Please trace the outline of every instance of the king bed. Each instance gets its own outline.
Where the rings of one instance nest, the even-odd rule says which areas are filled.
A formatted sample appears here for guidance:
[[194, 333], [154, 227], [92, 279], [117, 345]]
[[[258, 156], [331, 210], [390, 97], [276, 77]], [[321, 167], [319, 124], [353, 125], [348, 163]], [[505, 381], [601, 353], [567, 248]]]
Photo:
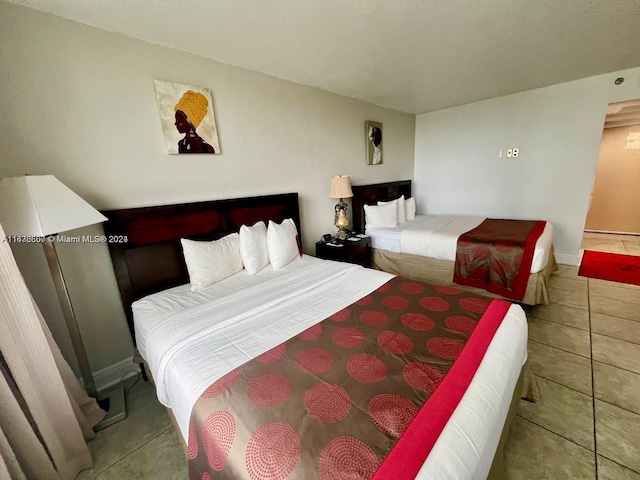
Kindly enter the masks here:
[[470, 479], [503, 478], [503, 448], [522, 385], [522, 373], [527, 354], [527, 321], [521, 306], [476, 295], [453, 287], [424, 284], [363, 267], [296, 255], [283, 267], [271, 263], [254, 274], [244, 268], [203, 288], [194, 289], [179, 245], [182, 238], [211, 242], [261, 220], [279, 222], [291, 218], [299, 233], [298, 194], [279, 195], [135, 209], [107, 211], [106, 234], [127, 236], [128, 243], [109, 245], [117, 280], [137, 349], [153, 379], [159, 400], [166, 406], [185, 445], [191, 479], [408, 478]]
[[[354, 228], [370, 236], [372, 240], [372, 266], [377, 269], [421, 281], [446, 285], [454, 285], [458, 241], [460, 237], [479, 227], [487, 219], [483, 217], [444, 215], [438, 216], [417, 215], [410, 220], [404, 221], [395, 226], [373, 227], [367, 223], [366, 210], [369, 206], [392, 201], [401, 197], [408, 199], [412, 196], [411, 180], [407, 180], [369, 185], [352, 186], [353, 193], [352, 204]], [[541, 228], [532, 251], [530, 266], [522, 276], [522, 292], [519, 296], [499, 289], [494, 292], [474, 288], [474, 284], [456, 275], [456, 283], [462, 284], [464, 289], [496, 298], [506, 298], [530, 305], [549, 304], [548, 281], [552, 273], [557, 270], [552, 241], [554, 227], [548, 222], [538, 222]], [[494, 222], [519, 222], [511, 220], [497, 220]], [[498, 229], [503, 228], [503, 224], [498, 224]]]

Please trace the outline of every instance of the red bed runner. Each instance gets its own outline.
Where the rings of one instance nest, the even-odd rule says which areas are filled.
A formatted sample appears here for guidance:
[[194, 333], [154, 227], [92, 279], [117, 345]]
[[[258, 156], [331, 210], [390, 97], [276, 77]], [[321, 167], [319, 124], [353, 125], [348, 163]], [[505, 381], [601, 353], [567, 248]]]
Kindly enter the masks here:
[[543, 233], [546, 221], [507, 220], [501, 219], [487, 219], [477, 227], [461, 235], [458, 239], [453, 282], [464, 285], [480, 288], [520, 302], [524, 298], [530, 273], [537, 240]]
[[189, 429], [188, 450], [190, 479], [235, 479], [413, 479], [469, 385], [510, 304], [499, 300], [493, 301], [449, 287], [427, 285], [396, 277], [371, 294], [257, 358], [236, 369], [210, 386], [194, 406]]

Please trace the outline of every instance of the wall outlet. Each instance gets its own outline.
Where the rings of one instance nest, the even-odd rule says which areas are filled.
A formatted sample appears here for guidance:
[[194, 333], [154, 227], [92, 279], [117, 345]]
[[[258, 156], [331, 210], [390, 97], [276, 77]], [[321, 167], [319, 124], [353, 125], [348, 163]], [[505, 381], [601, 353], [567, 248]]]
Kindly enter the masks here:
[[512, 149], [508, 149], [506, 155], [507, 158], [511, 158], [512, 156], [513, 151]]
[[514, 148], [512, 151], [512, 156], [514, 157], [518, 157], [519, 155], [519, 150], [518, 148]]

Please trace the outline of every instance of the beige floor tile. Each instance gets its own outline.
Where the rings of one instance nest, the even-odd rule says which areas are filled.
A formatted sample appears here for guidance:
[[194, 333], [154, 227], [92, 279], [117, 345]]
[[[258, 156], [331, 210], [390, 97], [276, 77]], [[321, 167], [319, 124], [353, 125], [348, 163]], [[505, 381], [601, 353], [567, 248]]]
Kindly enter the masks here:
[[579, 277], [578, 274], [579, 266], [564, 265], [560, 264], [558, 266], [559, 270], [552, 275], [555, 276], [574, 279], [579, 279], [577, 280], [583, 279], [586, 281], [586, 277]]
[[598, 361], [637, 373], [640, 373], [640, 345], [608, 337], [599, 334], [593, 333], [592, 337], [593, 359]]
[[616, 282], [610, 282], [590, 280], [589, 283], [589, 293], [592, 295], [631, 303], [640, 304], [640, 288], [628, 288], [633, 285]]
[[538, 377], [538, 383], [543, 401], [538, 403], [531, 403], [520, 399], [517, 413], [526, 419], [590, 450], [594, 450], [593, 402], [592, 397], [545, 379]]
[[586, 357], [590, 357], [590, 347], [589, 332], [559, 324], [535, 318], [530, 318], [529, 325], [529, 338], [539, 343], [554, 347]]
[[528, 362], [535, 375], [561, 384], [579, 391], [588, 395], [592, 395], [592, 382], [591, 363], [590, 359], [535, 342], [529, 342], [528, 349]]
[[551, 288], [565, 290], [585, 294], [588, 292], [588, 286], [587, 281], [585, 277], [571, 277], [573, 278], [552, 275], [550, 279], [548, 284]]
[[595, 403], [597, 448], [597, 453], [635, 471], [640, 471], [640, 415], [628, 411], [596, 399]]
[[633, 303], [595, 295], [591, 295], [590, 298], [591, 311], [593, 312], [606, 314], [640, 322], [640, 304]]
[[188, 475], [187, 464], [183, 449], [173, 428], [170, 428], [161, 434], [96, 476], [96, 480], [146, 479], [163, 480], [186, 479]]
[[554, 304], [558, 304], [581, 309], [588, 310], [588, 296], [587, 292], [579, 292], [549, 287], [549, 294], [550, 302]]
[[585, 330], [589, 330], [589, 314], [587, 310], [551, 303], [550, 305], [540, 305], [533, 307], [527, 315], [529, 317], [535, 317], [541, 319], [563, 324], [568, 326]]
[[597, 457], [598, 473], [598, 480], [640, 480], [640, 473], [635, 472], [624, 467], [602, 456], [598, 455]]
[[595, 459], [593, 453], [520, 417], [516, 417], [512, 425], [509, 438], [505, 448], [505, 479], [510, 480], [572, 479], [595, 480]]
[[163, 406], [158, 402], [154, 388], [150, 383], [140, 380], [127, 394], [127, 405], [128, 417], [124, 420], [98, 432], [95, 437], [89, 444], [94, 460], [95, 465], [93, 470], [97, 473], [102, 471], [134, 450], [157, 436], [172, 425]]
[[594, 360], [593, 365], [594, 383], [595, 387], [594, 389], [596, 398], [634, 412], [640, 414], [640, 374], [634, 373], [595, 361]]
[[638, 344], [640, 344], [640, 322], [635, 321], [593, 312], [591, 316], [592, 331], [603, 335]]
[[590, 278], [589, 281], [590, 289], [592, 285], [609, 286], [631, 290], [636, 291], [640, 291], [640, 286], [633, 284], [614, 282], [605, 280], [597, 279]]

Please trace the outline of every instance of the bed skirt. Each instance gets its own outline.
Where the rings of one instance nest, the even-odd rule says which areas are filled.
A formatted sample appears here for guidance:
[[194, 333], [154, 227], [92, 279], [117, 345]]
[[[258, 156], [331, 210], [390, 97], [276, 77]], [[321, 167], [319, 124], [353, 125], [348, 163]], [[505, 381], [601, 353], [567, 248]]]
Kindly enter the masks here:
[[[441, 285], [447, 285], [454, 286], [463, 290], [493, 298], [505, 298], [478, 288], [460, 285], [453, 283], [454, 262], [407, 254], [395, 253], [378, 249], [372, 249], [372, 268], [376, 269], [418, 281]], [[525, 295], [521, 302], [528, 305], [549, 304], [548, 281], [552, 273], [559, 270], [555, 259], [553, 245], [551, 245], [548, 262], [540, 272], [530, 274]]]

